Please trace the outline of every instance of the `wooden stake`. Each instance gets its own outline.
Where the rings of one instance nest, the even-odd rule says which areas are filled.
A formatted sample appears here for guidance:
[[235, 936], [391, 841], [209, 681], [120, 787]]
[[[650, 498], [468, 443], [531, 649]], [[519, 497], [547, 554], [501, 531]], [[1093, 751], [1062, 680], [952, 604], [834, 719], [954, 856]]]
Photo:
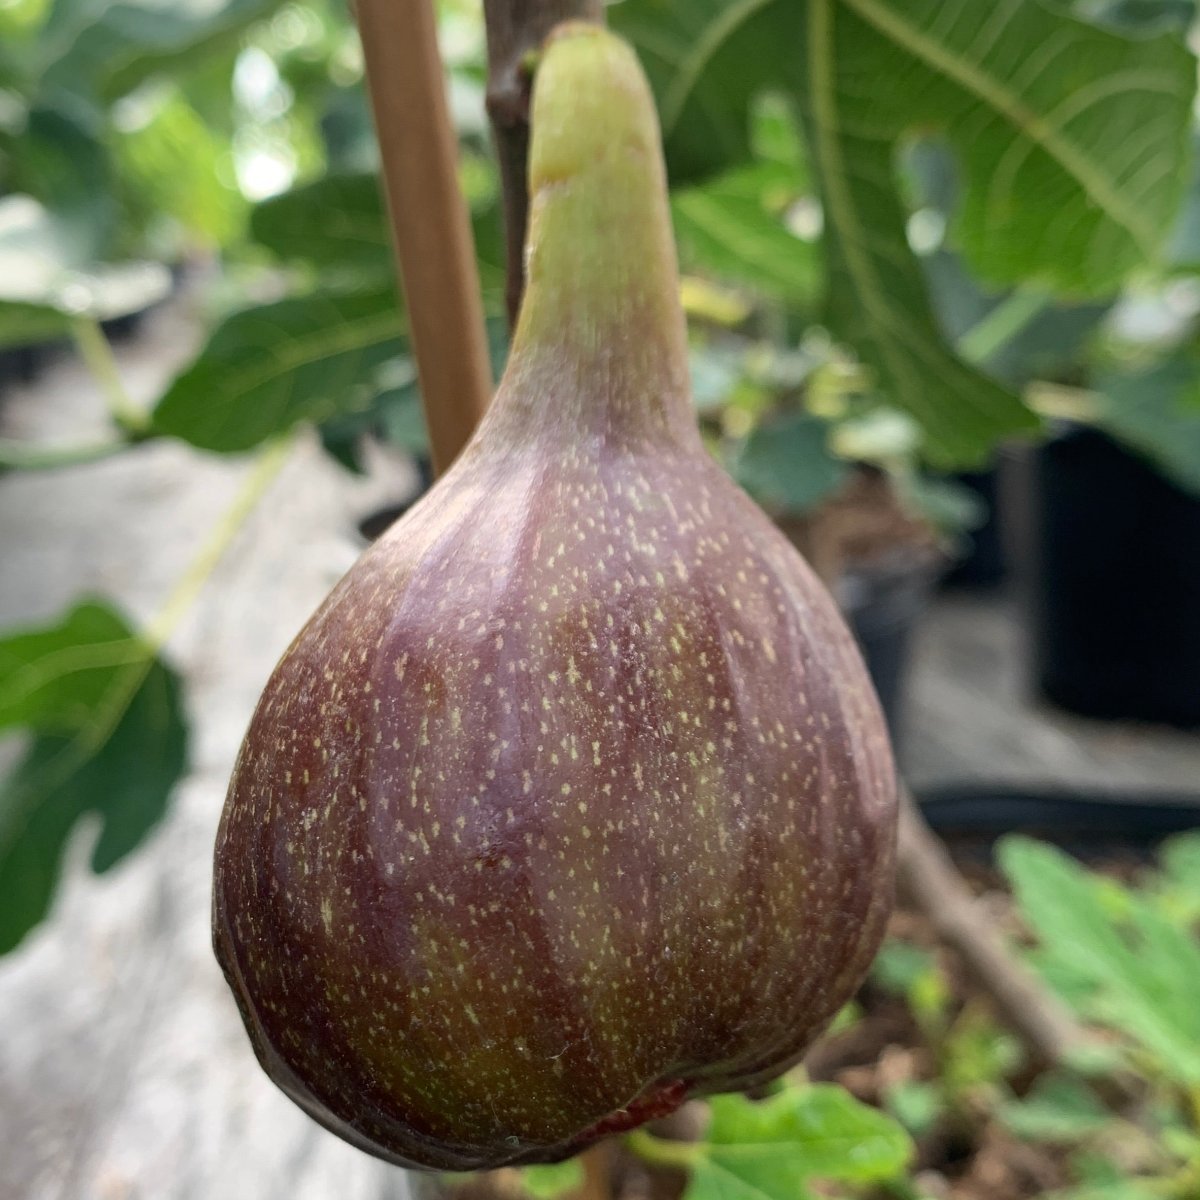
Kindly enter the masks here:
[[1086, 1031], [1053, 993], [1015, 956], [993, 925], [981, 914], [968, 887], [938, 836], [930, 829], [908, 789], [901, 786], [898, 848], [898, 895], [927, 918], [945, 944], [957, 951], [970, 975], [990, 997], [1000, 1020], [1023, 1040], [1042, 1065], [1058, 1066], [1090, 1043]]
[[407, 307], [435, 470], [444, 471], [458, 454], [488, 405], [492, 384], [479, 283], [467, 208], [457, 182], [457, 142], [449, 117], [442, 66], [438, 50], [433, 0], [356, 0], [357, 19], [363, 47], [367, 86], [381, 150], [383, 181]]

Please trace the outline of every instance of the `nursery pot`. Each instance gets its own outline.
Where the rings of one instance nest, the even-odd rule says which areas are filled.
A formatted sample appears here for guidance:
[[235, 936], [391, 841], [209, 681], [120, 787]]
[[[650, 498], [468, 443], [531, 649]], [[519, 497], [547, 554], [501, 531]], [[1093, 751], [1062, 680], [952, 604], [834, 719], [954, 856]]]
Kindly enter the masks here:
[[980, 502], [984, 515], [981, 523], [961, 536], [962, 550], [942, 579], [943, 586], [980, 590], [995, 589], [1004, 582], [1007, 574], [1007, 563], [1000, 514], [999, 468], [993, 467], [983, 471], [963, 473], [952, 476], [954, 482], [974, 495]]
[[958, 851], [978, 849], [989, 853], [997, 840], [1015, 832], [1052, 842], [1082, 858], [1133, 856], [1149, 858], [1163, 839], [1200, 828], [1200, 793], [1169, 793], [1157, 789], [1096, 793], [1049, 786], [1032, 788], [999, 784], [951, 783], [922, 790], [918, 797], [919, 807], [932, 828]]
[[851, 566], [844, 570], [834, 590], [846, 618], [858, 641], [881, 703], [893, 741], [898, 744], [903, 722], [905, 685], [914, 629], [927, 605], [938, 575], [937, 562], [928, 555], [898, 552], [885, 558]]
[[1030, 586], [1033, 672], [1039, 693], [1062, 708], [1090, 717], [1154, 721], [1187, 727], [1200, 725], [1200, 501], [1166, 481], [1152, 468], [1097, 431], [1073, 426], [1038, 450], [1035, 466], [1037, 493], [1034, 535], [1034, 567]]

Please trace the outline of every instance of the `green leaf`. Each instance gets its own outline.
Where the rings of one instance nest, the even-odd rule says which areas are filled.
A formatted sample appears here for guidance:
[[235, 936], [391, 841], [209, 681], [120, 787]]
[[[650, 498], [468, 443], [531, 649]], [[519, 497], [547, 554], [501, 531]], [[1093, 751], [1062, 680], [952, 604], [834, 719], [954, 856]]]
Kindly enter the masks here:
[[0, 639], [0, 729], [21, 725], [42, 732], [63, 732], [82, 728], [94, 717], [111, 686], [116, 669], [146, 658], [146, 649], [114, 611], [101, 602], [83, 602], [56, 625], [11, 634]]
[[[320, 272], [351, 277], [359, 281], [391, 278], [394, 268], [386, 215], [376, 172], [361, 173], [330, 173], [317, 180], [259, 203], [252, 212], [250, 226], [253, 238], [281, 259], [311, 263]], [[474, 240], [483, 286], [488, 292], [502, 286], [504, 257], [498, 212], [492, 201], [480, 205], [472, 214]]]
[[359, 460], [363, 437], [374, 436], [415, 456], [429, 456], [429, 444], [422, 406], [415, 363], [406, 355], [386, 362], [375, 375], [369, 388], [362, 391], [362, 407], [344, 412], [321, 423], [320, 432], [323, 445], [332, 456], [353, 472], [364, 470], [366, 466]]
[[334, 269], [382, 277], [394, 269], [378, 177], [373, 173], [332, 174], [261, 202], [251, 212], [250, 231], [256, 241], [284, 260], [309, 262], [321, 270]]
[[891, 1178], [902, 1170], [912, 1151], [911, 1141], [901, 1127], [887, 1115], [859, 1103], [844, 1090], [831, 1084], [790, 1088], [759, 1104], [736, 1095], [718, 1096], [712, 1100], [712, 1120], [684, 1200], [786, 1200], [805, 1195], [804, 1184], [814, 1178], [864, 1183]]
[[1004, 1125], [1019, 1137], [1033, 1141], [1074, 1142], [1104, 1130], [1114, 1119], [1091, 1090], [1079, 1080], [1063, 1074], [1052, 1074], [1041, 1077], [1028, 1094], [1020, 1100], [1009, 1100], [998, 1107], [997, 1114]]
[[885, 1107], [909, 1132], [918, 1137], [929, 1131], [945, 1112], [945, 1099], [939, 1086], [930, 1082], [918, 1080], [907, 1080], [887, 1088], [884, 1095]]
[[[852, 345], [878, 376], [878, 385], [887, 398], [916, 417], [924, 429], [928, 458], [942, 466], [979, 464], [999, 437], [1035, 428], [1038, 421], [1017, 397], [957, 359], [941, 338], [918, 261], [909, 247], [894, 171], [895, 106], [900, 100], [854, 90], [860, 36], [878, 48], [878, 38], [833, 0], [808, 0], [806, 91], [802, 94], [814, 164], [821, 180], [825, 211], [825, 242], [829, 287], [827, 310], [831, 328]], [[879, 62], [864, 68], [871, 78]]]
[[1195, 398], [1200, 392], [1200, 363], [1187, 354], [1179, 354], [1139, 373], [1102, 375], [1095, 385], [1101, 396], [1094, 418], [1095, 423], [1134, 452], [1147, 460], [1176, 485], [1195, 494], [1200, 494], [1200, 411]]
[[657, 96], [671, 182], [676, 186], [747, 160], [751, 151], [750, 106], [759, 92], [788, 77], [797, 44], [797, 15], [803, 9], [784, 0], [627, 0], [611, 7], [608, 16], [614, 28], [634, 43]]
[[[1190, 929], [1174, 926], [1147, 903], [1126, 892], [1121, 917], [1105, 911], [1105, 889], [1060, 851], [1025, 838], [1010, 836], [999, 844], [998, 857], [1024, 915], [1041, 940], [1041, 960], [1048, 977], [1084, 1015], [1118, 1030], [1156, 1058], [1160, 1071], [1189, 1087], [1200, 1085], [1200, 1007], [1195, 1004], [1196, 979], [1200, 979], [1200, 950]], [[1064, 976], [1070, 986], [1060, 988]], [[1106, 880], [1105, 888], [1117, 886]]]
[[846, 466], [828, 451], [828, 426], [822, 419], [805, 413], [785, 413], [757, 427], [734, 455], [732, 469], [736, 479], [756, 500], [773, 511], [792, 514], [806, 512], [832, 492], [844, 477]]
[[[360, 447], [364, 436], [373, 436], [418, 458], [428, 458], [430, 454], [429, 440], [420, 393], [416, 364], [409, 355], [402, 355], [383, 364], [373, 375], [369, 386], [361, 395], [361, 407], [346, 411], [330, 420], [321, 423], [320, 432], [325, 449], [351, 471], [361, 470]], [[493, 380], [498, 380], [503, 370], [508, 348], [507, 328], [503, 319], [491, 318], [486, 323]]]
[[671, 195], [672, 214], [683, 268], [705, 270], [728, 280], [746, 284], [787, 299], [812, 301], [820, 283], [818, 248], [789, 231], [784, 223], [785, 209], [800, 196], [798, 175], [784, 167], [764, 163], [738, 169], [699, 185], [678, 190]]
[[[67, 729], [71, 732], [39, 732], [13, 771], [0, 784], [0, 954], [12, 950], [49, 910], [66, 842], [79, 820], [89, 813], [101, 818], [100, 832], [92, 853], [93, 870], [105, 872], [138, 846], [164, 813], [171, 791], [186, 766], [186, 734], [178, 678], [143, 647], [137, 659], [112, 655], [106, 664], [99, 661], [108, 649], [138, 645], [131, 629], [112, 611], [90, 603], [79, 607], [57, 627], [6, 639], [7, 664], [16, 661], [18, 681], [35, 664], [45, 664], [45, 678], [39, 687], [13, 689], [6, 675], [4, 695], [9, 714], [23, 711], [33, 729]], [[78, 699], [70, 694], [69, 679], [81, 685]], [[79, 651], [70, 674], [72, 645]]]
[[1155, 1181], [1149, 1180], [1144, 1183], [1129, 1179], [1122, 1179], [1114, 1182], [1094, 1185], [1089, 1184], [1076, 1188], [1070, 1188], [1048, 1194], [1047, 1200], [1162, 1200], [1162, 1190], [1155, 1186]]
[[764, 1179], [747, 1179], [741, 1173], [701, 1157], [692, 1168], [684, 1195], [684, 1200], [810, 1200], [814, 1194], [787, 1171], [780, 1172], [777, 1177]]
[[371, 291], [326, 290], [238, 312], [219, 325], [198, 357], [172, 384], [152, 414], [152, 426], [157, 432], [185, 440], [203, 449], [230, 453], [249, 449], [305, 420], [319, 422], [365, 407], [375, 370], [402, 351], [401, 320], [390, 285]]
[[658, 97], [672, 177], [677, 181], [743, 161], [748, 155], [748, 111], [756, 90], [786, 87], [803, 114], [823, 199], [828, 324], [873, 370], [886, 397], [922, 422], [930, 459], [941, 466], [977, 464], [1001, 436], [1036, 429], [1038, 420], [1014, 395], [958, 360], [942, 342], [918, 263], [909, 246], [895, 163], [910, 138], [940, 133], [956, 150], [965, 183], [954, 235], [975, 271], [994, 283], [1032, 282], [1052, 293], [1104, 295], [1115, 290], [1130, 271], [1158, 256], [1180, 197], [1195, 76], [1194, 61], [1178, 35], [1130, 37], [1091, 25], [1034, 0], [1005, 0], [982, 24], [972, 0], [810, 0], [802, 6], [779, 0], [706, 1], [629, 0], [613, 9], [613, 21], [638, 44]]
[[[970, 0], [821, 0], [840, 34], [838, 70], [848, 125], [894, 138], [899, 128], [940, 128], [955, 149], [964, 174], [963, 205], [957, 224], [958, 239], [976, 272], [994, 281], [1041, 280], [1054, 289], [1098, 296], [1114, 290], [1129, 271], [1158, 256], [1181, 196], [1196, 72], [1195, 61], [1178, 35], [1128, 36], [1096, 27], [1034, 0], [1007, 0], [982, 26]], [[871, 79], [870, 89], [853, 91], [854, 80]]]
[[958, 1017], [944, 1039], [943, 1052], [945, 1059], [942, 1075], [948, 1089], [953, 1094], [994, 1084], [1008, 1076], [1021, 1064], [1023, 1056], [1021, 1043], [994, 1023], [983, 1009], [968, 1005]]
[[536, 1200], [550, 1200], [579, 1188], [583, 1181], [583, 1171], [578, 1159], [571, 1159], [561, 1163], [523, 1168], [520, 1173], [522, 1189]]
[[103, 122], [81, 105], [66, 98], [57, 104], [39, 103], [32, 105], [18, 138], [8, 155], [9, 167], [6, 191], [35, 197], [46, 208], [41, 223], [53, 222], [52, 262], [74, 267], [110, 255], [119, 215], [115, 192], [115, 179]]
[[872, 981], [894, 995], [905, 996], [922, 976], [930, 972], [937, 973], [937, 963], [935, 955], [929, 950], [895, 938], [889, 938], [882, 946], [871, 966]]
[[1177, 835], [1167, 840], [1159, 850], [1162, 871], [1158, 887], [1160, 898], [1166, 909], [1180, 922], [1200, 920], [1200, 831]]
[[169, 5], [148, 0], [55, 0], [41, 32], [38, 49], [44, 67], [43, 88], [109, 101], [126, 94], [152, 76], [183, 63], [192, 69], [206, 54], [235, 43], [245, 29], [281, 6], [283, 0], [174, 0]]
[[210, 128], [179, 88], [170, 88], [151, 98], [138, 96], [138, 122], [135, 128], [114, 130], [110, 140], [118, 166], [126, 221], [151, 235], [169, 223], [182, 229], [167, 246], [168, 253], [179, 254], [193, 249], [197, 241], [204, 246], [224, 246], [242, 233], [247, 206], [232, 178], [226, 178], [227, 143]]

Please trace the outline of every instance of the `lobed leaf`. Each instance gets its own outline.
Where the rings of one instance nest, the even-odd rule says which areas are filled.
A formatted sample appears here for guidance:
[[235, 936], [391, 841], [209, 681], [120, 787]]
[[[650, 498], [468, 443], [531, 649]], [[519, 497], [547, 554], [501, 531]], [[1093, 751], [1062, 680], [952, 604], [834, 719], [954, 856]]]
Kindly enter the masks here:
[[749, 110], [758, 90], [786, 88], [803, 117], [823, 201], [828, 323], [874, 371], [885, 397], [917, 418], [925, 431], [928, 458], [942, 466], [979, 464], [1000, 437], [1037, 428], [1037, 419], [1009, 390], [959, 360], [943, 341], [918, 260], [910, 248], [896, 168], [899, 152], [914, 135], [941, 134], [955, 150], [964, 181], [954, 237], [973, 269], [994, 283], [1032, 282], [1053, 295], [1107, 296], [1136, 268], [1159, 257], [1182, 193], [1195, 64], [1178, 32], [1131, 35], [1087, 22], [1036, 0], [1002, 0], [982, 18], [971, 0], [805, 0], [744, 0], [740, 3], [628, 0], [613, 10], [614, 23], [637, 43], [658, 96], [671, 174], [676, 183], [744, 161], [750, 153]]
[[62, 732], [83, 728], [96, 714], [112, 684], [115, 669], [145, 659], [146, 649], [113, 610], [99, 601], [80, 602], [58, 625], [10, 634], [0, 639], [0, 728], [25, 727], [42, 732]]
[[20, 723], [36, 733], [31, 745], [0, 786], [0, 954], [13, 949], [48, 912], [67, 840], [82, 817], [95, 814], [102, 824], [92, 854], [93, 870], [105, 872], [138, 846], [164, 814], [170, 793], [185, 768], [187, 738], [178, 678], [150, 652], [117, 613], [96, 601], [79, 605], [56, 625], [13, 635], [0, 642], [0, 709], [8, 725]]
[[324, 289], [311, 294], [256, 307], [234, 314], [218, 326], [196, 360], [173, 382], [151, 415], [154, 431], [181, 438], [202, 449], [226, 452], [247, 450], [305, 420], [320, 422], [367, 407], [374, 371], [404, 350], [401, 321], [390, 285], [369, 291]]
[[768, 1100], [755, 1103], [733, 1094], [712, 1099], [712, 1120], [685, 1195], [686, 1200], [785, 1200], [810, 1194], [804, 1184], [815, 1178], [864, 1183], [891, 1178], [904, 1167], [913, 1148], [906, 1132], [888, 1116], [855, 1100], [843, 1089], [830, 1084], [788, 1088]]
[[1024, 838], [1009, 836], [998, 847], [998, 857], [1024, 915], [1038, 935], [1051, 983], [1058, 982], [1054, 969], [1064, 969], [1070, 984], [1063, 996], [1088, 1016], [1119, 1030], [1155, 1056], [1163, 1073], [1190, 1087], [1200, 1085], [1200, 1009], [1195, 1002], [1196, 979], [1200, 979], [1200, 950], [1189, 931], [1175, 926], [1138, 896], [1124, 894], [1125, 920], [1106, 912], [1102, 887], [1084, 870], [1055, 848]]

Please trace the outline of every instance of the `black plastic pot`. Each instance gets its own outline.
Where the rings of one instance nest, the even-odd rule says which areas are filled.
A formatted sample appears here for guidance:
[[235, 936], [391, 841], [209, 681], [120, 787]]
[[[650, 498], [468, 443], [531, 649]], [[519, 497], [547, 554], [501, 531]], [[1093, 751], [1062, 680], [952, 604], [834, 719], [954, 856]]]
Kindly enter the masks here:
[[17, 345], [0, 350], [0, 395], [1, 397], [9, 384], [28, 384], [34, 379], [48, 353], [47, 347], [39, 345]]
[[1007, 564], [1000, 514], [998, 469], [993, 468], [986, 471], [963, 473], [954, 476], [954, 482], [970, 491], [979, 499], [986, 515], [980, 525], [962, 535], [963, 550], [942, 579], [943, 586], [979, 590], [994, 589], [1006, 580]]
[[938, 575], [938, 563], [930, 557], [899, 553], [885, 561], [847, 571], [836, 587], [837, 598], [858, 641], [881, 702], [893, 742], [898, 742], [903, 722], [905, 686], [914, 628], [927, 606]]
[[431, 462], [426, 456], [418, 456], [413, 460], [418, 474], [418, 486], [409, 498], [403, 502], [386, 506], [372, 512], [360, 520], [358, 526], [359, 535], [370, 543], [379, 537], [397, 520], [401, 517], [429, 490], [433, 482], [433, 471]]
[[1036, 461], [1035, 561], [1030, 590], [1034, 676], [1038, 690], [1050, 701], [1070, 711], [1097, 718], [1146, 720], [1186, 727], [1200, 726], [1200, 500], [1167, 483], [1157, 472], [1097, 431], [1073, 427], [1041, 448]]
[[1167, 837], [1200, 828], [1200, 794], [1177, 794], [1152, 791], [1135, 794], [1108, 794], [1101, 798], [1056, 788], [1029, 790], [993, 785], [948, 785], [925, 790], [917, 797], [922, 813], [933, 829], [958, 850], [976, 849], [987, 855], [997, 838], [1017, 832], [1055, 843], [1083, 858], [1123, 854], [1150, 857], [1158, 844]]

